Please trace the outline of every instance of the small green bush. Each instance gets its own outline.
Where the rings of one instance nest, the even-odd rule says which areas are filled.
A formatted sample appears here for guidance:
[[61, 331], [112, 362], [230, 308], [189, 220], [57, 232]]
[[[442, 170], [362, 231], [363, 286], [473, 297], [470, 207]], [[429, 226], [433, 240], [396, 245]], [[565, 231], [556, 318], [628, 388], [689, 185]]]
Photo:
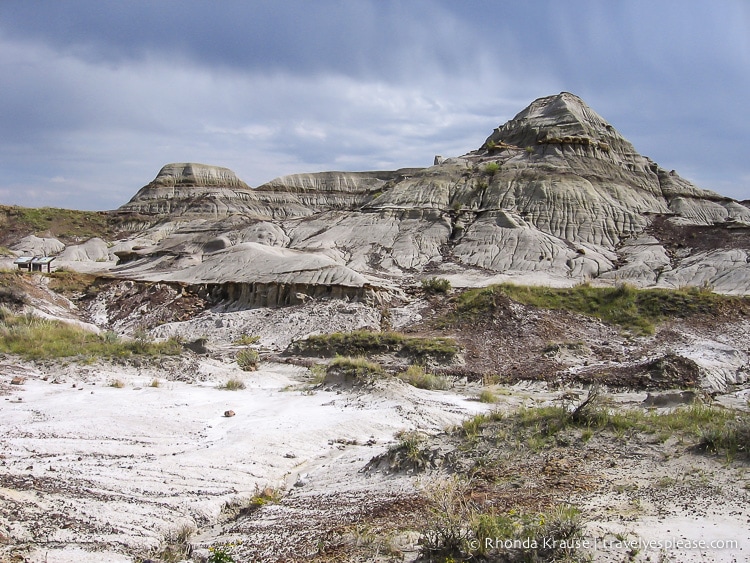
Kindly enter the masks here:
[[497, 162], [491, 162], [486, 165], [484, 170], [486, 174], [490, 176], [490, 177], [494, 176], [497, 172], [499, 170], [500, 166]]
[[472, 516], [472, 531], [475, 539], [474, 546], [478, 546], [470, 554], [494, 561], [565, 561], [570, 563], [587, 560], [586, 555], [578, 546], [584, 535], [584, 523], [580, 512], [575, 506], [559, 505], [546, 512], [538, 513], [528, 513], [516, 511], [499, 514], [478, 513]]
[[230, 543], [229, 545], [218, 545], [209, 547], [209, 552], [210, 554], [207, 560], [207, 563], [236, 563], [231, 553], [232, 546]]
[[253, 371], [258, 368], [259, 360], [259, 355], [257, 351], [249, 347], [238, 352], [237, 355], [236, 360], [240, 368], [244, 371]]
[[243, 335], [232, 343], [235, 345], [241, 346], [247, 346], [251, 345], [256, 344], [260, 341], [260, 336], [256, 335]]
[[255, 493], [250, 500], [250, 508], [259, 508], [268, 504], [274, 504], [279, 502], [282, 496], [282, 492], [280, 489], [272, 487], [266, 487], [261, 489], [256, 484]]
[[422, 280], [421, 285], [422, 288], [425, 293], [432, 294], [445, 294], [449, 292], [451, 288], [451, 284], [449, 280], [442, 278], [430, 278]]

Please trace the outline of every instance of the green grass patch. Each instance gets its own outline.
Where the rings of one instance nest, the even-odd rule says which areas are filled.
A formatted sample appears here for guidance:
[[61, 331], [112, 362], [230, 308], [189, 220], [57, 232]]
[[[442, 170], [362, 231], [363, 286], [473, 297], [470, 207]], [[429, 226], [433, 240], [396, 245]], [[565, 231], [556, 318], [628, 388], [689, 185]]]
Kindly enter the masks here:
[[700, 436], [699, 447], [710, 452], [717, 453], [724, 453], [731, 458], [738, 454], [742, 454], [746, 457], [750, 457], [750, 414], [743, 413], [727, 423], [720, 426], [708, 426], [700, 431]]
[[61, 269], [46, 275], [49, 279], [49, 288], [68, 297], [74, 297], [82, 295], [92, 296], [96, 294], [97, 276], [65, 269]]
[[53, 359], [62, 357], [88, 360], [96, 358], [125, 358], [133, 356], [157, 357], [163, 355], [178, 355], [183, 350], [180, 342], [175, 339], [159, 342], [139, 339], [131, 340], [122, 339], [113, 333], [96, 334], [71, 324], [25, 315], [21, 316], [10, 313], [6, 310], [0, 308], [0, 352], [18, 355], [27, 360]]
[[444, 377], [428, 373], [421, 365], [413, 365], [397, 376], [407, 383], [417, 388], [431, 390], [446, 390], [449, 386], [448, 380]]
[[697, 314], [715, 314], [720, 308], [728, 306], [736, 310], [750, 312], [750, 300], [743, 297], [725, 296], [713, 293], [702, 288], [695, 288], [675, 290], [659, 289], [640, 290], [625, 284], [614, 287], [594, 287], [588, 284], [580, 284], [570, 288], [554, 288], [538, 286], [522, 286], [510, 284], [501, 284], [484, 288], [465, 291], [456, 298], [454, 311], [442, 320], [441, 324], [446, 325], [462, 322], [470, 322], [499, 308], [504, 298], [535, 307], [570, 311], [598, 318], [608, 323], [619, 326], [636, 334], [645, 335], [653, 333], [657, 324], [669, 318], [683, 318]]
[[585, 534], [585, 522], [581, 513], [576, 507], [564, 504], [558, 504], [543, 512], [526, 511], [522, 509], [498, 510], [493, 507], [484, 507], [471, 499], [470, 482], [455, 477], [431, 480], [422, 490], [427, 506], [427, 519], [419, 540], [421, 560], [430, 561], [527, 561], [541, 562], [552, 561], [581, 562], [591, 560], [581, 548], [580, 543]]
[[[472, 442], [485, 435], [492, 435], [496, 440], [523, 443], [533, 451], [538, 451], [550, 445], [560, 436], [573, 433], [587, 443], [595, 434], [605, 432], [620, 437], [638, 434], [657, 434], [661, 442], [675, 435], [707, 450], [732, 453], [747, 452], [750, 447], [750, 416], [737, 414], [727, 409], [697, 403], [665, 412], [647, 411], [640, 409], [616, 409], [607, 406], [593, 393], [589, 402], [583, 401], [575, 408], [563, 405], [523, 408], [508, 414], [498, 412], [477, 415], [465, 421], [457, 432]], [[502, 425], [494, 425], [495, 421], [502, 421]]]
[[223, 385], [219, 386], [219, 389], [233, 391], [245, 389], [246, 387], [245, 383], [241, 379], [235, 378], [231, 378], [226, 381]]
[[15, 237], [31, 234], [52, 236], [58, 238], [69, 240], [85, 240], [93, 237], [112, 238], [117, 233], [111, 218], [106, 212], [84, 211], [46, 207], [38, 208], [29, 208], [14, 206], [0, 205], [0, 229], [7, 233], [13, 233]]
[[492, 404], [498, 402], [498, 398], [492, 390], [488, 389], [483, 389], [478, 396], [478, 400], [483, 403], [487, 403]]
[[311, 336], [304, 340], [297, 341], [290, 346], [288, 353], [300, 355], [323, 357], [333, 357], [338, 355], [355, 357], [386, 353], [392, 353], [421, 360], [451, 361], [459, 351], [459, 345], [451, 338], [443, 337], [431, 338], [413, 337], [394, 332], [377, 332], [361, 330], [347, 333], [336, 333]]
[[346, 382], [357, 383], [365, 383], [370, 382], [377, 378], [383, 377], [387, 374], [380, 365], [363, 357], [348, 357], [338, 356], [327, 366], [324, 379], [324, 383], [330, 383], [342, 380]]

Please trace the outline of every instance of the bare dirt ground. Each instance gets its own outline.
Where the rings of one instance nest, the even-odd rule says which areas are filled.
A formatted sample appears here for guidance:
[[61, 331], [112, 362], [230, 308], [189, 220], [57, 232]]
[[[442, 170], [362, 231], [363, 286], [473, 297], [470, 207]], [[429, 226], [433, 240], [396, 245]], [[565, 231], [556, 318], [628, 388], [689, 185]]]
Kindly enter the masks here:
[[[481, 440], [468, 440], [460, 424], [480, 413], [559, 405], [562, 396], [582, 397], [593, 378], [605, 373], [606, 394], [614, 410], [668, 411], [695, 398], [739, 412], [748, 411], [748, 320], [731, 315], [719, 320], [699, 317], [662, 324], [651, 337], [631, 337], [597, 320], [502, 302], [491, 316], [441, 332], [427, 322], [443, 313], [447, 302], [418, 296], [390, 308], [340, 301], [313, 301], [297, 307], [239, 311], [207, 305], [171, 286], [136, 287], [130, 282], [113, 282], [68, 293], [72, 301], [51, 292], [48, 279], [21, 285], [22, 299], [13, 307], [126, 335], [145, 328], [155, 337], [205, 338], [207, 350], [164, 359], [86, 362], [61, 360], [29, 362], [7, 354], [0, 361], [0, 562], [204, 561], [210, 547], [225, 546], [237, 561], [417, 561], [423, 532], [431, 519], [428, 485], [455, 474], [469, 480], [472, 502], [487, 511], [541, 511], [562, 503], [579, 507], [584, 520], [587, 553], [596, 561], [745, 561], [749, 559], [750, 481], [747, 458], [709, 455], [694, 450], [694, 435], [575, 430], [542, 444], [534, 438], [501, 439], [503, 422], [480, 430]], [[383, 327], [421, 335], [449, 333], [463, 345], [462, 357], [442, 370], [451, 385], [443, 391], [419, 390], [389, 376], [363, 387], [320, 385], [307, 367], [266, 360], [255, 373], [240, 370], [235, 360], [240, 337], [254, 334], [262, 358], [278, 358], [289, 343], [312, 333]], [[405, 430], [422, 432], [430, 461], [425, 468], [398, 469], [387, 460]], [[246, 388], [233, 391], [220, 388], [232, 378], [242, 379]], [[489, 388], [498, 400], [492, 404], [477, 401], [479, 393]], [[702, 550], [674, 546], [687, 540], [708, 542]], [[492, 386], [481, 373], [494, 375]]]
[[[445, 474], [448, 464], [423, 472], [389, 470], [387, 465], [369, 463], [398, 442], [397, 432], [419, 430], [433, 436], [430, 443], [442, 459], [458, 455], [467, 464], [473, 454], [461, 454], [461, 440], [452, 429], [475, 413], [557, 403], [558, 392], [539, 384], [495, 388], [501, 401], [491, 407], [475, 400], [480, 386], [462, 383], [447, 391], [421, 391], [394, 379], [358, 391], [311, 386], [306, 369], [271, 363], [254, 373], [241, 372], [232, 364], [203, 358], [174, 371], [193, 370], [193, 383], [164, 378], [162, 369], [115, 366], [104, 364], [23, 368], [7, 358], [2, 365], [3, 385], [0, 450], [0, 531], [2, 560], [38, 562], [158, 560], [169, 540], [185, 525], [196, 530], [190, 541], [197, 559], [208, 546], [230, 543], [237, 561], [412, 561], [418, 557], [420, 531], [428, 518], [422, 489], [425, 482]], [[563, 501], [579, 507], [586, 516], [586, 529], [596, 561], [746, 561], [750, 475], [746, 461], [698, 454], [676, 437], [596, 434], [587, 441], [575, 436], [535, 451], [521, 444], [493, 452], [492, 475], [476, 475], [476, 494], [486, 506], [538, 510]], [[738, 541], [737, 548], [693, 550], [624, 547], [624, 540], [658, 543], [671, 540]], [[620, 407], [641, 408], [645, 393], [617, 393]], [[251, 499], [268, 486], [279, 491], [278, 501], [255, 507]], [[216, 388], [230, 377], [239, 375], [247, 383], [245, 390], [231, 391]], [[8, 376], [24, 373], [24, 385], [7, 385]], [[726, 402], [746, 403], [748, 394], [734, 393]], [[109, 386], [115, 378], [123, 382], [121, 389]], [[159, 387], [149, 385], [161, 376]], [[222, 416], [230, 408], [236, 416]]]

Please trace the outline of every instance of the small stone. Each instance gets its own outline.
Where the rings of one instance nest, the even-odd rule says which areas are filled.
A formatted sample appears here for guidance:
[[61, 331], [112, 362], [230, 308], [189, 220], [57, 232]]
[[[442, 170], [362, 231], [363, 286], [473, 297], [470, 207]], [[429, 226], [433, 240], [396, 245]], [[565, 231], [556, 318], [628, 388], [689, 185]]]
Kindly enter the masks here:
[[11, 383], [13, 385], [23, 385], [25, 381], [25, 378], [21, 376], [16, 376], [12, 378]]
[[228, 410], [224, 412], [224, 417], [231, 417], [235, 416], [236, 413], [232, 410]]

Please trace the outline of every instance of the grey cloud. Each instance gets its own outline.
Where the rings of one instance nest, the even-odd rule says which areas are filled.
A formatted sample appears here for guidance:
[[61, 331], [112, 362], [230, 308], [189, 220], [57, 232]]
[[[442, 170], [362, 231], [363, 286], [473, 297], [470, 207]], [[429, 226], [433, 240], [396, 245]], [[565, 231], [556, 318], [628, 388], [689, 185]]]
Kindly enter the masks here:
[[433, 154], [457, 155], [477, 147], [495, 126], [512, 117], [535, 98], [565, 90], [577, 93], [635, 143], [636, 148], [665, 166], [731, 187], [726, 193], [743, 199], [750, 195], [744, 151], [748, 138], [744, 99], [750, 84], [747, 11], [740, 2], [725, 2], [723, 10], [696, 2], [678, 12], [653, 2], [604, 3], [583, 1], [518, 3], [479, 1], [470, 4], [450, 2], [327, 1], [315, 2], [66, 2], [28, 3], [9, 1], [0, 5], [0, 164], [8, 178], [0, 187], [0, 201], [39, 205], [54, 200], [56, 205], [105, 208], [119, 206], [167, 162], [191, 160], [229, 166], [253, 186], [280, 174], [338, 168], [365, 169], [430, 164]]

